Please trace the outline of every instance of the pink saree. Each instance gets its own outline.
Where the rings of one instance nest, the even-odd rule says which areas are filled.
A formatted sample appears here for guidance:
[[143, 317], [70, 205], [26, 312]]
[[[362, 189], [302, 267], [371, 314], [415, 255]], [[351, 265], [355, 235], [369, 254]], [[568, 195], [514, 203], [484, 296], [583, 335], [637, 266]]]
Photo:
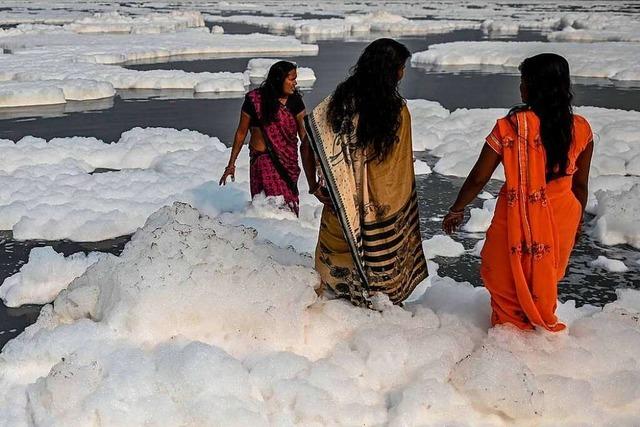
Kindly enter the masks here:
[[[286, 106], [281, 106], [274, 121], [266, 124], [263, 119], [260, 90], [256, 89], [247, 94], [252, 103], [261, 126], [266, 145], [270, 145], [272, 149], [271, 155], [267, 152], [250, 151], [250, 189], [252, 197], [263, 192], [267, 196], [283, 196], [285, 203], [297, 216], [299, 212], [299, 201], [297, 189], [297, 183], [300, 172], [298, 160], [298, 139], [296, 119]], [[281, 169], [276, 166], [270, 156], [275, 156], [281, 165]], [[287, 179], [282, 176], [283, 172], [287, 175], [289, 181], [294, 186], [287, 184]]]

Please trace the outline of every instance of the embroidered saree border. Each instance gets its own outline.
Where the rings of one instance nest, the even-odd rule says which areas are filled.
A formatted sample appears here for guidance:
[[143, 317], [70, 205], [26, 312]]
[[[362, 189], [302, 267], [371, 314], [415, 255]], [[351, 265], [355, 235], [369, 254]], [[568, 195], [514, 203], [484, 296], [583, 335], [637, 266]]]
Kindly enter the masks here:
[[329, 164], [322, 137], [318, 128], [318, 119], [314, 116], [317, 114], [315, 110], [304, 118], [305, 127], [312, 147], [319, 161], [328, 188], [329, 194], [336, 208], [336, 213], [339, 220], [345, 233], [345, 237], [351, 252], [353, 260], [364, 290], [368, 291], [369, 287], [369, 281], [366, 273], [363, 259], [364, 255], [362, 247], [359, 243], [360, 236], [355, 234], [354, 229], [346, 215], [345, 204], [337, 186], [333, 172]]

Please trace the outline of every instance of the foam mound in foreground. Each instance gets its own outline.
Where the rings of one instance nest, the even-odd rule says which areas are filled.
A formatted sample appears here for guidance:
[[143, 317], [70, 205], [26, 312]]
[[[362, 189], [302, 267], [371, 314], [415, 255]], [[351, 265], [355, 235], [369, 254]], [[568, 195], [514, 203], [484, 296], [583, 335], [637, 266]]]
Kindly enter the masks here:
[[6, 346], [0, 356], [0, 420], [1, 425], [98, 426], [146, 426], [391, 425], [601, 425], [605, 420], [613, 425], [633, 425], [640, 410], [640, 292], [620, 292], [618, 301], [601, 309], [560, 305], [560, 316], [570, 324], [568, 332], [554, 335], [544, 332], [523, 333], [508, 327], [488, 329], [489, 300], [485, 290], [433, 274], [422, 287], [425, 292], [403, 308], [387, 305], [379, 312], [356, 308], [343, 301], [318, 298], [313, 290], [318, 281], [308, 256], [257, 239], [253, 229], [224, 225], [185, 204], [178, 203], [155, 212], [118, 257], [101, 258], [57, 297], [53, 304], [44, 307], [38, 321]]

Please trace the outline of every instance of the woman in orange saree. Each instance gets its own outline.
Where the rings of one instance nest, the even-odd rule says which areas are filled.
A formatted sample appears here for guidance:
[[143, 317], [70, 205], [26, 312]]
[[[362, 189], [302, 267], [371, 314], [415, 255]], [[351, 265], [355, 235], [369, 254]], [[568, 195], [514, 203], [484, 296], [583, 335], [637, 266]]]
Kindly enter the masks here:
[[510, 323], [522, 329], [542, 328], [555, 332], [565, 328], [555, 314], [557, 303], [557, 284], [564, 275], [574, 243], [578, 234], [588, 194], [588, 176], [594, 140], [589, 124], [583, 117], [573, 114], [571, 104], [572, 97], [568, 62], [556, 54], [541, 54], [524, 60], [520, 67], [521, 75], [521, 94], [524, 105], [512, 109], [506, 117], [499, 119], [487, 138], [479, 159], [461, 189], [457, 199], [443, 221], [444, 232], [451, 233], [461, 224], [465, 206], [474, 199], [488, 181], [499, 163], [503, 164], [506, 181], [499, 194], [493, 219], [488, 231], [481, 255], [481, 275], [485, 286], [491, 294], [492, 325]]

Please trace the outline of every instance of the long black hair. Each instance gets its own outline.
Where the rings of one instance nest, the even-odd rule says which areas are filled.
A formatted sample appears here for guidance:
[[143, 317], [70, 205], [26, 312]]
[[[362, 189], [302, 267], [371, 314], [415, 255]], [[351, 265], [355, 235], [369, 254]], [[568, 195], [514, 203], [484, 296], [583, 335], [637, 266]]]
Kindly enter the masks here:
[[404, 104], [404, 98], [398, 93], [399, 73], [411, 53], [403, 44], [388, 38], [381, 38], [371, 43], [366, 47], [346, 80], [339, 84], [333, 94], [328, 106], [328, 119], [336, 133], [346, 134], [352, 131], [350, 127], [354, 116], [358, 114], [358, 123], [356, 131], [357, 143], [362, 147], [370, 148], [369, 159], [383, 160], [389, 152], [398, 139], [396, 134], [400, 125], [400, 114]]
[[[565, 58], [559, 55], [551, 53], [544, 53], [525, 59], [519, 66], [521, 77], [525, 92], [524, 107], [533, 111], [538, 117], [540, 121], [540, 138], [546, 152], [547, 181], [566, 175], [570, 148], [573, 135], [573, 113], [571, 104], [573, 97], [570, 78], [569, 65]], [[510, 115], [521, 108], [516, 108], [510, 111]]]
[[[297, 68], [296, 64], [288, 61], [278, 61], [271, 66], [266, 79], [260, 86], [261, 100], [261, 108], [263, 119], [266, 123], [272, 122], [276, 119], [276, 115], [280, 107], [279, 102], [279, 98], [283, 96], [283, 84], [289, 73], [293, 70]], [[293, 96], [301, 96], [296, 88]]]

